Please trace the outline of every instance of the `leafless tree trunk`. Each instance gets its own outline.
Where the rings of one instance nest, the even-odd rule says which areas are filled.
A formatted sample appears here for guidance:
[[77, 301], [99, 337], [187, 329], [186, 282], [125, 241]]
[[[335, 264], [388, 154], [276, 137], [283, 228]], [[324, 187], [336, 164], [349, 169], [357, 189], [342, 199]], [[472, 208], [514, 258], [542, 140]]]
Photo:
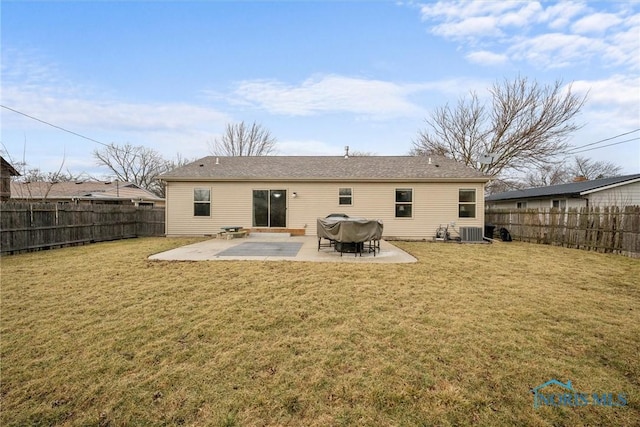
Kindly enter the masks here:
[[[580, 97], [572, 93], [570, 84], [564, 91], [562, 81], [557, 81], [551, 86], [542, 86], [523, 77], [519, 77], [512, 81], [497, 82], [491, 89], [492, 101], [490, 106], [483, 105], [476, 93], [471, 93], [470, 98], [462, 98], [455, 107], [446, 106], [436, 109], [426, 121], [427, 129], [420, 131], [411, 153], [415, 155], [440, 154], [461, 162], [492, 176], [497, 176], [506, 171], [525, 171], [550, 163], [567, 148], [567, 138], [582, 126], [573, 123], [584, 104], [587, 97]], [[494, 160], [481, 164], [477, 162], [487, 154], [495, 154]]]
[[270, 132], [261, 125], [254, 122], [248, 127], [244, 121], [236, 124], [227, 124], [225, 132], [220, 138], [216, 138], [210, 147], [210, 151], [213, 155], [228, 156], [264, 156], [274, 154], [277, 140], [272, 136]]

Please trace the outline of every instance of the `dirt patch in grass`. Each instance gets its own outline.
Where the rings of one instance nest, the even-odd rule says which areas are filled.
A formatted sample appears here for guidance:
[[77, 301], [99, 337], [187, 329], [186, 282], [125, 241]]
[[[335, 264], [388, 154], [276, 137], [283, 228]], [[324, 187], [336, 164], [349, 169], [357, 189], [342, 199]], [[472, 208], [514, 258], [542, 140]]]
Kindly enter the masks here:
[[[631, 259], [553, 247], [524, 244], [465, 245], [397, 242], [398, 246], [418, 258], [419, 263], [399, 265], [224, 261], [208, 262], [167, 262], [146, 260], [148, 256], [194, 240], [147, 238], [5, 257], [1, 261], [1, 425], [218, 425], [222, 426], [281, 425], [635, 425], [640, 417], [640, 262]], [[589, 406], [534, 409], [530, 389], [551, 379], [571, 380], [577, 392], [626, 394], [628, 404], [623, 407]]]

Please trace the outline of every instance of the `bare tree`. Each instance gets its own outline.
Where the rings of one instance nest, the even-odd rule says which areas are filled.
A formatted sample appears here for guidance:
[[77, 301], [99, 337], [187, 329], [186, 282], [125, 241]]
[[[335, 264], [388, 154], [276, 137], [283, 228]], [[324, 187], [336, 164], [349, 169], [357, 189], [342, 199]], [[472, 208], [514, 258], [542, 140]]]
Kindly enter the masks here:
[[[171, 171], [176, 168], [184, 166], [195, 160], [182, 157], [182, 156], [179, 152], [174, 159], [164, 161], [164, 167], [162, 173], [166, 173]], [[166, 187], [164, 182], [159, 179], [155, 179], [149, 190], [155, 194], [163, 198], [166, 197]]]
[[128, 144], [120, 146], [112, 143], [100, 150], [94, 150], [93, 155], [99, 165], [105, 166], [109, 168], [115, 178], [120, 181], [133, 183], [152, 192], [160, 197], [164, 197], [164, 184], [157, 179], [158, 176], [176, 167], [181, 166], [190, 161], [178, 155], [176, 160], [165, 160], [156, 150], [142, 146], [135, 146]]
[[355, 151], [350, 151], [349, 154], [350, 157], [362, 157], [375, 156], [376, 154], [375, 152], [365, 151], [353, 150]]
[[594, 161], [586, 157], [576, 156], [571, 161], [546, 164], [528, 172], [521, 181], [522, 188], [547, 186], [567, 183], [578, 180], [591, 180], [616, 176], [620, 174], [622, 168], [610, 162], [602, 161]]
[[37, 167], [30, 167], [25, 158], [26, 157], [23, 153], [23, 160], [18, 162], [14, 161], [3, 143], [0, 149], [0, 153], [10, 161], [20, 175], [11, 177], [12, 181], [24, 184], [28, 184], [14, 189], [18, 191], [17, 196], [26, 199], [35, 199], [35, 198], [28, 183], [42, 183], [38, 187], [38, 198], [46, 200], [55, 183], [74, 181], [80, 180], [84, 173], [78, 174], [72, 173], [69, 169], [63, 170], [65, 165], [66, 157], [64, 153], [58, 170], [51, 172], [45, 172]]
[[264, 156], [274, 154], [277, 140], [272, 136], [270, 132], [261, 125], [254, 122], [248, 127], [244, 121], [234, 124], [227, 124], [225, 132], [220, 138], [216, 138], [210, 146], [210, 151], [213, 155], [228, 156]]
[[76, 181], [80, 179], [82, 175], [73, 173], [69, 170], [64, 171], [60, 170], [53, 172], [45, 172], [38, 168], [29, 168], [20, 173], [21, 175], [17, 181], [24, 182], [47, 182], [51, 183]]
[[[567, 138], [581, 126], [574, 123], [574, 119], [585, 103], [587, 97], [580, 97], [572, 93], [570, 84], [565, 90], [561, 81], [557, 81], [552, 85], [540, 85], [521, 76], [511, 81], [505, 80], [494, 84], [491, 90], [491, 105], [484, 105], [476, 93], [472, 92], [469, 98], [462, 98], [454, 108], [448, 105], [436, 109], [426, 121], [427, 129], [420, 131], [411, 151], [413, 155], [437, 154], [446, 156], [493, 176], [497, 176], [504, 172], [523, 172], [552, 162], [555, 157], [567, 148]], [[494, 153], [493, 159], [489, 162], [478, 163], [481, 157]]]
[[579, 179], [592, 180], [596, 179], [612, 177], [620, 175], [622, 168], [619, 166], [607, 161], [595, 161], [586, 157], [581, 156], [577, 156], [573, 159], [573, 163], [569, 169], [572, 179]]
[[550, 186], [570, 182], [572, 178], [571, 174], [569, 171], [566, 163], [548, 163], [537, 168], [527, 173], [522, 181], [522, 187], [525, 188]]

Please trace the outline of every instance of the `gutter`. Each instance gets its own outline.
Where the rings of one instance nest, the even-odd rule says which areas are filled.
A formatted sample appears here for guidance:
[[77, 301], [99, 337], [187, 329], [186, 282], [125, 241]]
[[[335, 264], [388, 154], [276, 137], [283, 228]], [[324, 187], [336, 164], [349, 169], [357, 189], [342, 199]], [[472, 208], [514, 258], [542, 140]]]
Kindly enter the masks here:
[[166, 182], [319, 182], [337, 182], [341, 183], [346, 182], [390, 183], [398, 182], [399, 183], [413, 182], [454, 183], [467, 183], [471, 182], [478, 183], [487, 183], [491, 178], [409, 178], [351, 178], [347, 177], [337, 178], [298, 178], [276, 177], [266, 177], [262, 178], [246, 177], [215, 178], [213, 177], [161, 177], [160, 179]]

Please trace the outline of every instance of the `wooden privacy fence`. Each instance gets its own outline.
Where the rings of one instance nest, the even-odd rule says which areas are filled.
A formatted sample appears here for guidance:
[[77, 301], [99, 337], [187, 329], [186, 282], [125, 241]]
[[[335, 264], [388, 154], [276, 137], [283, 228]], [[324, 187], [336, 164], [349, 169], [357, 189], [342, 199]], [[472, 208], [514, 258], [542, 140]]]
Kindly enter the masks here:
[[485, 213], [485, 224], [495, 225], [497, 231], [502, 227], [507, 228], [514, 240], [561, 246], [602, 252], [622, 254], [636, 258], [640, 257], [640, 206], [615, 207], [601, 207], [562, 209], [488, 209]]
[[146, 236], [163, 236], [165, 231], [165, 208], [139, 208], [134, 206], [116, 205], [63, 204], [51, 203], [0, 203], [0, 252], [4, 254], [15, 252], [30, 251], [55, 247]]

